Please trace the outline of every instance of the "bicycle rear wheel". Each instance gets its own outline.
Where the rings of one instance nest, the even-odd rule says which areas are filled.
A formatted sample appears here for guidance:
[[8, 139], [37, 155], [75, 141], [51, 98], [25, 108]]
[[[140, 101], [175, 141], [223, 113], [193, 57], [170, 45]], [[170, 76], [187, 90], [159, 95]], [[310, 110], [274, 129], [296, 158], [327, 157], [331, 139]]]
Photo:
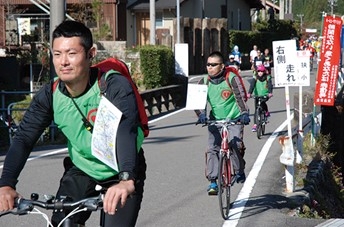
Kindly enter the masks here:
[[232, 176], [230, 164], [230, 161], [226, 155], [221, 155], [219, 166], [219, 174], [218, 181], [219, 193], [218, 191], [219, 204], [222, 217], [226, 220], [229, 218], [230, 202], [230, 191]]

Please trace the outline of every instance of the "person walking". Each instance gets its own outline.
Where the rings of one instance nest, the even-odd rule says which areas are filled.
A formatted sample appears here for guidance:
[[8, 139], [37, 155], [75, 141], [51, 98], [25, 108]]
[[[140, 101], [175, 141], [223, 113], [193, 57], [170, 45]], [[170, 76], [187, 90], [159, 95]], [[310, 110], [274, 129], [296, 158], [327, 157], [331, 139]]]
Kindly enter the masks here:
[[257, 56], [254, 58], [252, 66], [253, 74], [256, 75], [257, 69], [258, 66], [264, 64], [265, 58], [262, 54], [260, 50], [257, 50]]
[[[46, 84], [34, 97], [20, 124], [19, 129], [7, 153], [0, 181], [0, 211], [5, 211], [13, 209], [15, 198], [20, 196], [16, 190], [18, 178], [37, 140], [45, 129], [54, 121], [57, 126], [64, 134], [68, 141], [68, 150], [69, 156], [64, 159], [64, 170], [56, 196], [57, 200], [67, 195], [73, 201], [100, 194], [94, 189], [97, 184], [107, 188], [103, 201], [103, 209], [106, 226], [135, 226], [142, 200], [144, 183], [146, 176], [146, 164], [143, 150], [141, 146], [143, 139], [142, 129], [139, 123], [138, 110], [133, 89], [126, 77], [120, 75], [112, 74], [106, 78], [107, 88], [105, 97], [123, 113], [117, 129], [116, 141], [116, 152], [119, 171], [116, 171], [93, 156], [91, 149], [92, 132], [88, 128], [94, 122], [92, 117], [97, 111], [101, 96], [98, 80], [100, 72], [97, 68], [91, 68], [91, 63], [96, 54], [91, 31], [82, 23], [75, 21], [65, 21], [56, 27], [52, 34], [52, 49], [53, 65], [58, 78], [58, 82], [54, 91], [54, 80]], [[83, 212], [74, 215], [73, 223], [83, 225], [90, 216], [91, 212]], [[52, 222], [55, 227], [69, 213], [55, 210], [52, 217]], [[87, 116], [86, 123], [82, 121], [82, 113]]]
[[234, 60], [240, 64], [242, 63], [242, 58], [240, 50], [239, 52], [239, 47], [236, 45], [235, 45], [231, 54], [232, 55], [234, 56]]
[[[208, 74], [208, 76], [200, 80], [198, 84], [207, 84], [208, 88], [207, 97], [208, 102], [211, 108], [209, 115], [209, 120], [222, 120], [226, 119], [231, 120], [239, 119], [241, 124], [237, 124], [228, 126], [230, 138], [228, 140], [234, 151], [234, 166], [237, 182], [241, 183], [245, 182], [246, 178], [244, 170], [245, 166], [244, 154], [246, 149], [243, 140], [243, 133], [244, 125], [248, 125], [250, 121], [248, 107], [246, 103], [246, 92], [244, 84], [238, 74], [234, 73], [233, 69], [225, 67], [223, 55], [219, 52], [215, 51], [208, 56], [206, 65]], [[219, 156], [219, 152], [221, 145], [220, 127], [213, 125], [208, 125], [208, 147], [206, 155], [206, 177], [211, 182], [207, 190], [208, 195], [216, 195], [218, 192], [217, 180], [218, 176]], [[208, 118], [206, 109], [195, 111], [198, 117], [198, 122], [204, 124], [206, 123]]]
[[268, 48], [265, 48], [263, 56], [264, 56], [264, 60], [263, 64], [266, 69], [271, 76], [271, 71], [273, 60], [273, 58]]
[[257, 52], [258, 48], [257, 45], [253, 45], [253, 48], [250, 52], [250, 57], [251, 69], [253, 66], [255, 57], [258, 55]]

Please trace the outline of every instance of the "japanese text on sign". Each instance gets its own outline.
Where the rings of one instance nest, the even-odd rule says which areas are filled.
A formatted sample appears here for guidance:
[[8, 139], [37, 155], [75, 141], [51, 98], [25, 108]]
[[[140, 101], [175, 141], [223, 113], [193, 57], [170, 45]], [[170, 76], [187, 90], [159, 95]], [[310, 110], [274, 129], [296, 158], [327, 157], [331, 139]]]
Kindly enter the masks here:
[[296, 73], [296, 40], [285, 40], [283, 41], [273, 41], [273, 53], [275, 65], [274, 68], [275, 82], [275, 86], [277, 87], [290, 86], [294, 86], [299, 85], [298, 79], [300, 79]]
[[342, 25], [342, 21], [340, 17], [330, 16], [326, 16], [324, 20], [323, 31], [323, 37], [321, 50], [320, 55], [320, 60], [318, 73], [316, 83], [316, 88], [314, 96], [314, 101], [316, 105], [323, 105], [332, 106], [334, 103], [336, 87], [338, 71], [338, 67], [340, 58], [340, 36]]

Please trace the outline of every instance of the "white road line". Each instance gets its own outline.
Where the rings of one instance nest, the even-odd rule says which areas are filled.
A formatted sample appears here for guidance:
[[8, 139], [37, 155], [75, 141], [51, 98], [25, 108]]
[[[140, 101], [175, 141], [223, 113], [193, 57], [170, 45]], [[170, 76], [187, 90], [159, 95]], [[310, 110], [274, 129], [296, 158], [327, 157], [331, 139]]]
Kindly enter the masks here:
[[[237, 226], [239, 220], [252, 191], [255, 184], [257, 178], [265, 160], [268, 153], [272, 144], [281, 131], [287, 126], [288, 120], [286, 120], [275, 130], [264, 145], [247, 178], [241, 190], [238, 195], [237, 199], [234, 201], [233, 206], [229, 214], [229, 220], [225, 221], [222, 227], [233, 227]], [[293, 113], [290, 118], [291, 120], [293, 117]]]
[[153, 123], [158, 121], [169, 117], [176, 114], [181, 112], [185, 110], [185, 108], [178, 110], [169, 114], [167, 114], [163, 116], [153, 120], [149, 121], [149, 123]]
[[[64, 149], [61, 149], [47, 153], [41, 155], [35, 156], [31, 156], [30, 159], [29, 157], [27, 161], [31, 161], [33, 160], [42, 158], [47, 156], [56, 154], [64, 152], [67, 152], [67, 148], [62, 148]], [[3, 167], [3, 165], [1, 165], [0, 168], [1, 170]]]

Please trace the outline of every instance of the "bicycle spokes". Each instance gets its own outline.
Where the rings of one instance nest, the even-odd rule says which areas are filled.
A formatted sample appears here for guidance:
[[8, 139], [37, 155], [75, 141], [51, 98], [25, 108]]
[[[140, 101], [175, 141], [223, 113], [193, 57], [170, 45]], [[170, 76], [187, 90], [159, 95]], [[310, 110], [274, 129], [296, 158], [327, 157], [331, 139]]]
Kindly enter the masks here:
[[230, 207], [230, 188], [232, 184], [232, 179], [231, 170], [230, 159], [225, 155], [221, 157], [219, 165], [219, 176], [221, 176], [219, 180], [219, 190], [218, 195], [219, 199], [219, 203], [222, 217], [226, 220], [228, 218]]

